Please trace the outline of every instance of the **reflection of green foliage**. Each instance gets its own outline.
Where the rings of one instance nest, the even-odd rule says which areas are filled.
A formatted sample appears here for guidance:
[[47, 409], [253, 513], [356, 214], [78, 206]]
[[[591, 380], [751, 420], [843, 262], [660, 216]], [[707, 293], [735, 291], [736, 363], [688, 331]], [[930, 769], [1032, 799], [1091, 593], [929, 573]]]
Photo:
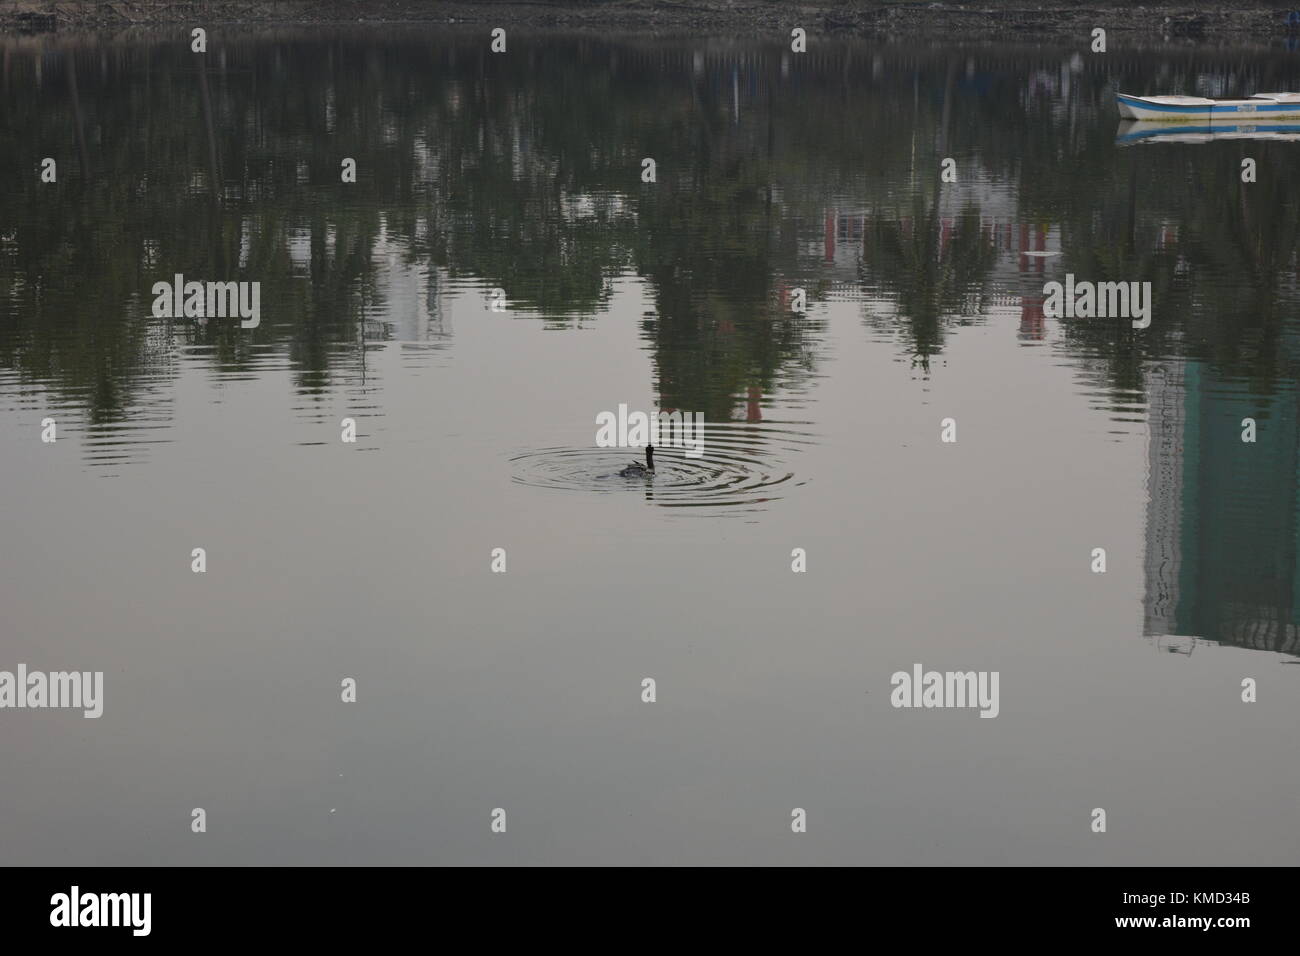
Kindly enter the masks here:
[[1069, 324], [1067, 340], [1091, 355], [1103, 358], [1117, 394], [1142, 388], [1148, 361], [1176, 352], [1208, 362], [1229, 377], [1249, 380], [1257, 393], [1275, 393], [1280, 379], [1295, 380], [1297, 368], [1296, 342], [1287, 340], [1287, 322], [1295, 313], [1296, 291], [1283, 288], [1283, 278], [1294, 281], [1300, 187], [1289, 173], [1291, 160], [1281, 143], [1256, 142], [1248, 150], [1259, 162], [1259, 182], [1240, 183], [1241, 146], [1226, 143], [1197, 147], [1198, 163], [1186, 162], [1186, 152], [1172, 151], [1163, 167], [1155, 145], [1122, 150], [1110, 163], [1117, 186], [1094, 199], [1093, 215], [1065, 223], [1065, 270], [1100, 281], [1151, 281], [1154, 306], [1152, 327], [1136, 333], [1127, 322], [1083, 321]]
[[[790, 314], [785, 296], [797, 285], [816, 298], [839, 284], [869, 284], [897, 302], [912, 355], [924, 366], [979, 303], [997, 257], [970, 199], [943, 241], [938, 160], [952, 154], [964, 170], [1015, 185], [1018, 220], [1060, 224], [1067, 256], [1055, 262], [1096, 279], [1149, 280], [1156, 285], [1157, 321], [1142, 334], [1104, 323], [1070, 325], [1066, 340], [1101, 365], [1113, 388], [1139, 388], [1145, 358], [1184, 348], [1268, 389], [1294, 372], [1286, 332], [1297, 239], [1297, 186], [1285, 144], [1258, 144], [1259, 183], [1239, 186], [1237, 146], [1116, 148], [1106, 74], [1074, 71], [1069, 99], [1051, 92], [1066, 55], [833, 48], [781, 71], [782, 47], [743, 57], [714, 47], [699, 66], [681, 45], [550, 39], [524, 56], [492, 57], [478, 39], [401, 40], [321, 34], [230, 42], [203, 75], [183, 45], [46, 46], [38, 83], [31, 47], [12, 46], [0, 124], [0, 303], [0, 363], [89, 406], [96, 421], [120, 420], [157, 381], [173, 373], [176, 345], [199, 345], [223, 371], [252, 367], [258, 345], [282, 349], [304, 393], [329, 391], [333, 364], [359, 358], [361, 339], [385, 336], [385, 257], [432, 278], [436, 270], [505, 289], [514, 308], [561, 327], [606, 308], [613, 278], [633, 270], [648, 282], [656, 313], [642, 324], [663, 404], [727, 418], [746, 394], [799, 386], [812, 374], [822, 328]], [[160, 323], [148, 318], [150, 284], [176, 274], [261, 281], [264, 325], [251, 333], [232, 323]], [[816, 253], [828, 209], [858, 210], [865, 221], [861, 260], [841, 271]], [[1291, 86], [1283, 61], [1260, 56], [1252, 81], [1262, 88]], [[1157, 62], [1109, 57], [1135, 89], [1151, 85]], [[35, 176], [36, 154], [59, 157], [59, 184], [40, 184]], [[1170, 57], [1187, 81], [1215, 65]], [[358, 183], [339, 184], [339, 160], [357, 158]], [[640, 182], [642, 158], [656, 159], [658, 182]]]
[[665, 176], [639, 203], [640, 232], [635, 261], [638, 271], [650, 279], [656, 291], [657, 317], [645, 326], [658, 358], [662, 405], [702, 412], [710, 419], [727, 419], [740, 394], [751, 386], [766, 392], [774, 383], [777, 368], [791, 359], [800, 367], [808, 360], [805, 336], [812, 326], [779, 310], [777, 284], [781, 267], [767, 192], [771, 173], [766, 144], [766, 117], [761, 115], [733, 128], [722, 122], [707, 90], [697, 90], [694, 102], [699, 128], [694, 133], [665, 131], [660, 170], [685, 170], [685, 175]]
[[926, 210], [920, 197], [915, 198], [912, 218], [907, 222], [882, 217], [873, 219], [869, 245], [864, 255], [864, 268], [897, 294], [900, 312], [909, 320], [913, 351], [913, 363], [928, 371], [930, 358], [941, 350], [946, 322], [964, 323], [965, 303], [981, 292], [998, 253], [981, 225], [977, 207], [969, 207], [958, 217], [947, 245], [941, 244], [941, 225], [934, 203]]

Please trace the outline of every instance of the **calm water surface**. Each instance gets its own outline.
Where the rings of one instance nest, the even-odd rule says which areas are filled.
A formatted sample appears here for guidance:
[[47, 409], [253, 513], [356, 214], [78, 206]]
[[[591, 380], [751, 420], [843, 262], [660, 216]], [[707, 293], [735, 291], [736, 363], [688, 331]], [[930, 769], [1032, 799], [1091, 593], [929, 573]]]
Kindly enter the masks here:
[[[1299, 667], [1298, 454], [1300, 142], [1120, 142], [1113, 92], [1237, 94], [1300, 88], [1300, 60], [1289, 52], [1168, 49], [1092, 57], [1064, 49], [828, 44], [801, 58], [776, 45], [516, 36], [500, 58], [479, 37], [409, 29], [215, 37], [201, 60], [177, 36], [0, 41], [0, 469], [6, 501], [0, 557], [0, 668], [104, 670], [105, 716], [30, 710], [0, 713], [0, 860], [58, 864], [483, 863], [1295, 864]], [[607, 478], [637, 451], [595, 448], [595, 415], [619, 407], [703, 412], [706, 455], [664, 449], [653, 482]], [[891, 708], [889, 676], [913, 665], [1001, 672], [1000, 715]], [[261, 324], [153, 318], [151, 285], [174, 276], [261, 282]], [[1042, 284], [1065, 276], [1153, 283], [1153, 324], [1044, 317]], [[809, 833], [790, 834], [791, 807], [808, 809]], [[490, 834], [492, 808], [508, 810], [508, 834]], [[507, 549], [508, 573], [489, 573], [491, 549]], [[1091, 808], [1107, 809], [1109, 832], [1090, 833]], [[191, 808], [207, 810], [208, 833], [190, 833]], [[38, 181], [44, 156], [57, 158], [57, 183]], [[193, 547], [207, 549], [208, 573], [190, 573]], [[938, 182], [942, 158], [955, 159], [958, 183]], [[957, 444], [938, 441], [945, 417], [957, 419]], [[642, 678], [657, 680], [658, 703], [640, 702]], [[1240, 183], [1242, 158], [1257, 160], [1257, 183]], [[792, 549], [807, 550], [808, 573], [791, 574]], [[357, 703], [339, 701], [342, 678], [357, 680]], [[1095, 547], [1107, 549], [1108, 573], [1090, 573]], [[1258, 703], [1240, 701], [1245, 677], [1259, 681]], [[345, 157], [357, 160], [357, 183], [339, 182]], [[1258, 442], [1240, 441], [1244, 417], [1257, 420]], [[45, 417], [57, 420], [58, 442], [40, 442]], [[345, 417], [357, 421], [356, 444], [339, 441]]]

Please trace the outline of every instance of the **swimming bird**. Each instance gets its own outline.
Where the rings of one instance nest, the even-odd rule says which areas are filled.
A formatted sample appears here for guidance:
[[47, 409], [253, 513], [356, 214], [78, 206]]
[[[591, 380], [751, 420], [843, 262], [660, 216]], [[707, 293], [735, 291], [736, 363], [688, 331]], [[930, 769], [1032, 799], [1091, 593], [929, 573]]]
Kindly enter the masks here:
[[646, 445], [646, 464], [643, 465], [638, 462], [633, 462], [619, 472], [619, 475], [623, 477], [643, 477], [653, 475], [655, 471], [654, 466], [654, 450], [653, 445]]

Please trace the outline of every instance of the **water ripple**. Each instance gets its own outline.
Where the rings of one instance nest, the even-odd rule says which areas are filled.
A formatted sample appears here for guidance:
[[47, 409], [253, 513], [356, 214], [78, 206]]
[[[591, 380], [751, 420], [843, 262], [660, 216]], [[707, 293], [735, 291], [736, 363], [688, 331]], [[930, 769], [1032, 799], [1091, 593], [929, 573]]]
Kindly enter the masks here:
[[693, 513], [709, 514], [763, 510], [768, 503], [781, 499], [792, 489], [808, 483], [797, 475], [790, 461], [801, 445], [814, 444], [814, 437], [783, 425], [709, 424], [702, 457], [688, 457], [683, 447], [656, 447], [654, 476], [624, 479], [618, 472], [630, 462], [644, 460], [641, 448], [551, 447], [523, 451], [511, 458], [514, 483], [559, 491], [611, 494], [642, 493], [650, 503], [669, 508], [696, 509]]

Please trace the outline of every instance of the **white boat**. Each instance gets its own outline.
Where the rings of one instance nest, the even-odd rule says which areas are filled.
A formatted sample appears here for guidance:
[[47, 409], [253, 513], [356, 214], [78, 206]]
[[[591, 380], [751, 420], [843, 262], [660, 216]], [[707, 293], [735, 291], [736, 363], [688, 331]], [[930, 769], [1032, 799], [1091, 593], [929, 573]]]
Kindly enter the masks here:
[[1192, 96], [1173, 95], [1144, 97], [1118, 93], [1117, 102], [1120, 116], [1127, 119], [1160, 122], [1185, 122], [1189, 120], [1238, 123], [1255, 118], [1271, 120], [1288, 118], [1300, 119], [1300, 93], [1258, 93], [1247, 99], [1216, 99]]
[[1293, 142], [1300, 141], [1300, 121], [1275, 121], [1271, 118], [1263, 122], [1245, 123], [1198, 121], [1186, 121], [1179, 123], [1121, 120], [1116, 135], [1117, 145], [1129, 145], [1137, 143], [1205, 143], [1226, 140], [1268, 140]]

